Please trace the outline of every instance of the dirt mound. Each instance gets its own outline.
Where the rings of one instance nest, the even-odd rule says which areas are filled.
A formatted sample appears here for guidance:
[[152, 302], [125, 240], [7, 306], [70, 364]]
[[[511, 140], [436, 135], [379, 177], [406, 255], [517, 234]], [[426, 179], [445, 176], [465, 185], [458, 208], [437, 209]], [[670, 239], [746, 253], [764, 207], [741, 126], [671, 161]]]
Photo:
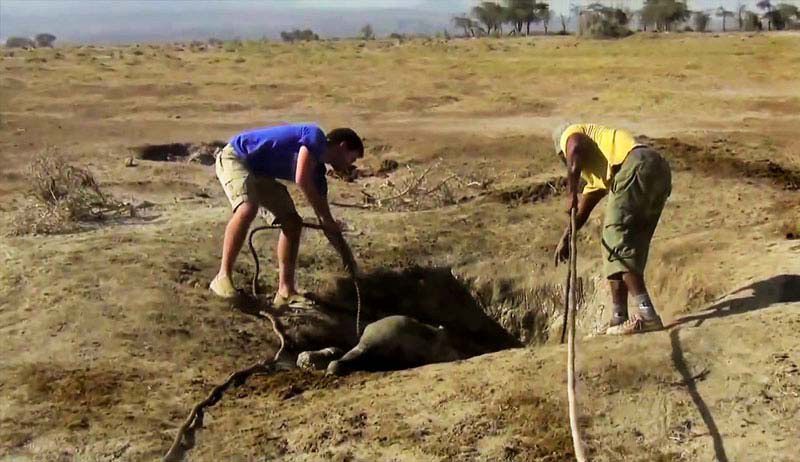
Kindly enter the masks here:
[[269, 375], [255, 376], [239, 388], [238, 393], [247, 396], [253, 395], [261, 397], [274, 397], [283, 400], [289, 399], [311, 390], [338, 388], [344, 381], [337, 377], [299, 369], [279, 372]]
[[195, 162], [204, 165], [213, 165], [215, 160], [216, 153], [224, 147], [227, 143], [220, 141], [213, 141], [206, 143], [175, 143], [137, 146], [132, 148], [138, 158], [143, 160], [173, 162], [183, 161], [184, 162]]
[[688, 143], [675, 137], [661, 138], [641, 137], [641, 141], [661, 152], [670, 162], [673, 168], [680, 170], [691, 170], [698, 171], [713, 177], [724, 178], [752, 178], [765, 179], [784, 189], [793, 191], [800, 190], [800, 171], [780, 164], [770, 159], [745, 160], [734, 155], [734, 150], [725, 139], [717, 139], [705, 146], [699, 146]]

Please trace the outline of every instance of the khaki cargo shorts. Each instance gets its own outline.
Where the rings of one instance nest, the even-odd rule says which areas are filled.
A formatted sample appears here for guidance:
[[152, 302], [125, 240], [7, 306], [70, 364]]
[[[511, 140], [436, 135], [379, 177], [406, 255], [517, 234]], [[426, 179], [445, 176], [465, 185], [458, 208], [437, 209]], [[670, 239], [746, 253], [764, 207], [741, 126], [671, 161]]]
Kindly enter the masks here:
[[604, 261], [604, 272], [608, 278], [622, 272], [631, 272], [644, 275], [651, 241], [667, 199], [671, 193], [671, 172], [668, 162], [655, 150], [645, 147], [637, 147], [630, 152], [612, 181], [606, 212], [602, 235], [602, 242]]
[[228, 143], [217, 156], [215, 167], [217, 176], [234, 211], [244, 202], [254, 202], [270, 213], [272, 217], [267, 216], [267, 220], [276, 223], [284, 222], [286, 218], [297, 214], [294, 203], [285, 186], [280, 183], [273, 178], [257, 175], [249, 171], [246, 166], [237, 156], [233, 147]]

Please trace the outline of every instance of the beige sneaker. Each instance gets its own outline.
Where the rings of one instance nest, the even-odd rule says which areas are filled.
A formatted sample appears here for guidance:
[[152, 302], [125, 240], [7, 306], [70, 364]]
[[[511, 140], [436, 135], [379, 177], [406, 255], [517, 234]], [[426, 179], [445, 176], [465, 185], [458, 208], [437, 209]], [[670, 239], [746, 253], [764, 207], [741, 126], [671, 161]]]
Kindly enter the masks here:
[[286, 297], [276, 293], [276, 294], [273, 300], [273, 308], [284, 308], [288, 307], [297, 308], [312, 308], [315, 304], [313, 301], [300, 294], [294, 294]]
[[224, 298], [234, 298], [238, 293], [231, 280], [229, 277], [220, 278], [219, 276], [215, 276], [215, 277], [211, 282], [208, 288], [218, 296]]
[[630, 319], [621, 324], [609, 327], [606, 331], [606, 335], [627, 335], [654, 331], [663, 329], [663, 324], [661, 319], [658, 315], [655, 319], [650, 320], [646, 320], [637, 314]]

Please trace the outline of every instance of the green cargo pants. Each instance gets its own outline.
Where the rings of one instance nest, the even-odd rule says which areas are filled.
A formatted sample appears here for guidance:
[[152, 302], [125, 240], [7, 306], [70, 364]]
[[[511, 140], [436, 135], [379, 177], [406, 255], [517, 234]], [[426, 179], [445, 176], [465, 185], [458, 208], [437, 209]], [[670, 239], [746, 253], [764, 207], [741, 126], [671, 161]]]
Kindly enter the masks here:
[[655, 150], [645, 147], [638, 147], [631, 151], [612, 180], [602, 235], [602, 242], [605, 274], [609, 278], [622, 272], [631, 272], [643, 275], [648, 257], [650, 243], [666, 201], [671, 192], [671, 172], [668, 162]]

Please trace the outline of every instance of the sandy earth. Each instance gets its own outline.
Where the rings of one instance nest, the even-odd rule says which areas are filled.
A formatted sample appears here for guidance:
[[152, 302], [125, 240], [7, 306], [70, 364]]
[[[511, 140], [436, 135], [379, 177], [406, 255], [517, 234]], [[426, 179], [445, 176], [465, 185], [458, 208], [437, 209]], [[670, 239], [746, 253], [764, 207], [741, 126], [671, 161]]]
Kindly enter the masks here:
[[[786, 238], [800, 233], [800, 120], [798, 34], [640, 36], [617, 42], [580, 42], [570, 38], [392, 43], [248, 44], [244, 49], [199, 51], [177, 46], [8, 51], [0, 62], [0, 209], [4, 231], [12, 229], [26, 197], [26, 160], [50, 146], [66, 159], [90, 167], [106, 194], [143, 207], [137, 217], [120, 217], [67, 235], [3, 236], [0, 246], [0, 398], [0, 461], [158, 461], [191, 406], [231, 372], [275, 352], [276, 340], [266, 322], [251, 314], [250, 306], [212, 299], [205, 286], [216, 270], [228, 207], [211, 167], [195, 163], [135, 159], [137, 145], [222, 141], [242, 129], [283, 120], [319, 120], [326, 127], [349, 124], [363, 134], [368, 150], [355, 183], [330, 178], [332, 201], [362, 205], [362, 190], [386, 198], [431, 166], [425, 185], [430, 188], [451, 177], [442, 188], [371, 208], [335, 207], [363, 269], [364, 306], [369, 319], [400, 312], [452, 328], [473, 352], [497, 350], [513, 337], [525, 346], [412, 370], [331, 378], [295, 370], [256, 378], [230, 393], [209, 413], [188, 460], [319, 461], [561, 461], [573, 458], [566, 411], [565, 348], [559, 344], [564, 269], [551, 266], [552, 250], [566, 222], [561, 165], [552, 154], [548, 137], [554, 123], [582, 119], [620, 125], [647, 137], [673, 165], [674, 189], [655, 236], [647, 277], [656, 306], [670, 325], [666, 331], [628, 338], [597, 336], [608, 316], [608, 293], [599, 270], [602, 203], [580, 237], [579, 400], [593, 461], [795, 461], [800, 417], [800, 240]], [[321, 235], [305, 234], [299, 262], [299, 284], [345, 312], [297, 313], [288, 323], [292, 350], [353, 342], [353, 292]], [[257, 237], [262, 256], [261, 291], [275, 290], [274, 234]], [[236, 282], [246, 288], [254, 268], [245, 252], [237, 265]], [[245, 64], [265, 64], [263, 74], [249, 76]], [[389, 159], [400, 168], [380, 171]]]

